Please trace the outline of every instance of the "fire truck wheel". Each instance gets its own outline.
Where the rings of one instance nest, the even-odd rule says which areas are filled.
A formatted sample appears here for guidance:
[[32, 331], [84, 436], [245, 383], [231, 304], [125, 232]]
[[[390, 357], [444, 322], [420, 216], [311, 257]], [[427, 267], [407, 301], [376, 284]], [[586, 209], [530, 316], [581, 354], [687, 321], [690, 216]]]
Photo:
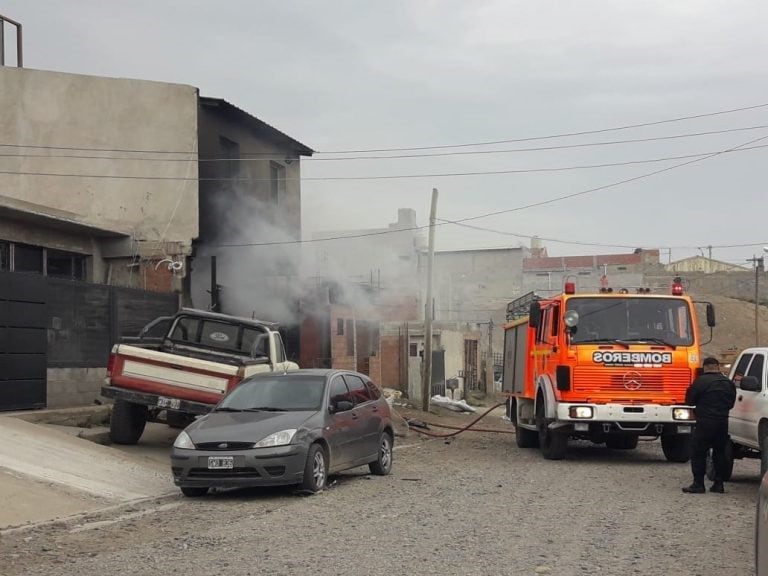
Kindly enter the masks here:
[[143, 432], [146, 424], [148, 413], [147, 408], [142, 405], [135, 404], [119, 399], [115, 401], [112, 411], [110, 421], [110, 438], [113, 443], [120, 444], [132, 445], [137, 443]]
[[629, 450], [637, 448], [639, 439], [638, 436], [628, 435], [618, 435], [616, 436], [609, 436], [606, 440], [606, 446], [610, 449], [622, 449]]
[[515, 427], [516, 443], [519, 448], [533, 448], [537, 446], [539, 442], [539, 436], [538, 432], [517, 426]]
[[690, 435], [662, 435], [661, 438], [662, 449], [665, 456], [668, 461], [682, 463], [688, 462], [690, 458], [690, 451], [691, 439]]
[[556, 431], [549, 429], [548, 424], [544, 416], [545, 412], [543, 400], [537, 402], [536, 417], [538, 432], [539, 447], [544, 458], [550, 460], [559, 460], [564, 458], [567, 448], [568, 435], [562, 432]]

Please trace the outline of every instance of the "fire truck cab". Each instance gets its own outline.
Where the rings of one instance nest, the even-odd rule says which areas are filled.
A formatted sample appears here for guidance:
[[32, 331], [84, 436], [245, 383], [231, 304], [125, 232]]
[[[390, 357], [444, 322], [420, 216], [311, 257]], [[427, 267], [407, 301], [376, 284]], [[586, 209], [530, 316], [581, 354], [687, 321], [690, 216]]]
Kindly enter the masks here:
[[[692, 408], [685, 405], [686, 390], [696, 375], [700, 361], [700, 339], [694, 302], [683, 292], [682, 282], [676, 278], [670, 294], [651, 294], [647, 288], [614, 291], [604, 287], [597, 293], [577, 294], [573, 283], [566, 283], [564, 293], [550, 298], [541, 298], [530, 292], [507, 306], [502, 388], [509, 396], [508, 416], [516, 429], [517, 444], [521, 447], [539, 447], [546, 459], [564, 458], [569, 438], [585, 439], [615, 449], [635, 449], [640, 437], [659, 437], [666, 460], [685, 463], [689, 458], [691, 432], [695, 416]], [[714, 308], [710, 303], [706, 303], [708, 327], [716, 325]]]

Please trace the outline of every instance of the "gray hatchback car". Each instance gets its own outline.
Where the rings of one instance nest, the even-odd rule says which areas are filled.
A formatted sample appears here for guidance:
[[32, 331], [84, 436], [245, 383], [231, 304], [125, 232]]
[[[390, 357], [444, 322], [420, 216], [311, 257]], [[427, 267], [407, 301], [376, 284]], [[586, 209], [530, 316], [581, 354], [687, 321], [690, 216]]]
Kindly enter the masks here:
[[174, 481], [185, 496], [202, 496], [212, 487], [244, 487], [298, 484], [304, 491], [319, 492], [325, 487], [328, 474], [368, 464], [372, 474], [385, 475], [391, 472], [394, 437], [389, 405], [368, 377], [356, 372], [340, 370], [297, 370], [284, 373], [259, 374], [245, 380], [222, 400], [210, 413], [198, 419], [179, 434], [173, 446], [171, 464]]

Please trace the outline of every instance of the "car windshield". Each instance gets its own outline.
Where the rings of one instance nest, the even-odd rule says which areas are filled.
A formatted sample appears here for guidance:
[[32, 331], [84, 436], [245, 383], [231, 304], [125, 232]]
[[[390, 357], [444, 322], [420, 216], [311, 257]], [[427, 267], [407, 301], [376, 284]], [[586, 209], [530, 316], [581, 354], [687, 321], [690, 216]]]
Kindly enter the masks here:
[[321, 408], [325, 387], [325, 378], [321, 376], [302, 376], [285, 374], [266, 377], [259, 377], [249, 381], [245, 381], [232, 391], [227, 397], [222, 400], [217, 409], [229, 411], [233, 410], [284, 411], [315, 411]]
[[636, 297], [614, 298], [599, 298], [580, 297], [568, 299], [567, 310], [577, 311], [579, 318], [578, 323], [572, 333], [571, 344], [594, 342], [618, 342], [625, 344], [636, 342], [647, 342], [672, 346], [688, 346], [693, 344], [693, 332], [690, 309], [686, 300], [671, 298], [642, 298]]

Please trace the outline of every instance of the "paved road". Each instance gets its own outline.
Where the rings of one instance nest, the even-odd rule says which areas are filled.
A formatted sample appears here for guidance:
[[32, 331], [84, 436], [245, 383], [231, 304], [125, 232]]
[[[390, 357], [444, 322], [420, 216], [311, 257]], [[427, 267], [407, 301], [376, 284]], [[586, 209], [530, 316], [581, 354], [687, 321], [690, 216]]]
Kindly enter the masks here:
[[391, 477], [370, 477], [363, 468], [339, 476], [329, 491], [307, 498], [285, 489], [235, 491], [193, 500], [175, 496], [61, 527], [51, 526], [0, 538], [3, 574], [73, 575], [136, 574], [246, 574], [423, 575], [576, 575], [711, 576], [752, 574], [754, 498], [758, 484], [757, 461], [737, 462], [733, 482], [726, 485], [727, 494], [683, 495], [679, 488], [690, 481], [688, 465], [666, 463], [657, 442], [643, 444], [635, 451], [610, 451], [605, 448], [573, 444], [566, 461], [544, 462], [536, 451], [517, 449], [513, 436], [467, 433], [450, 442], [402, 438]]

